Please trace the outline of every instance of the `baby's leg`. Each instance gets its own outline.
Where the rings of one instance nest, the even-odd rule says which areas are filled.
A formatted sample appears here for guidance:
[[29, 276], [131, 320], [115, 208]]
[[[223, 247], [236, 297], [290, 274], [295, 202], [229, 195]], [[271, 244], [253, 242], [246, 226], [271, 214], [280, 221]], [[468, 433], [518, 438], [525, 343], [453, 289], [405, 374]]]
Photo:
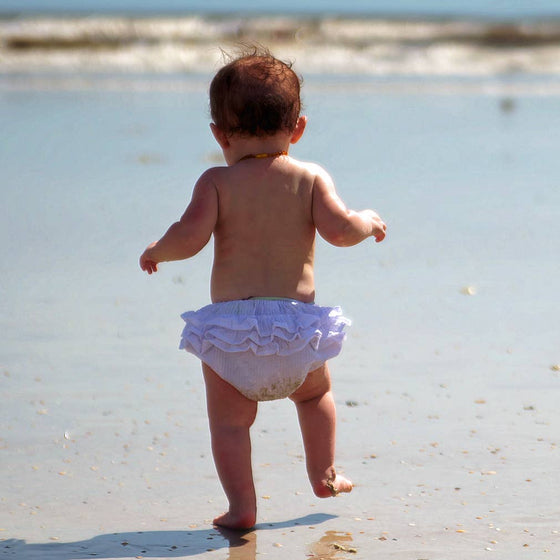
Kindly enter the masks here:
[[319, 497], [330, 497], [342, 492], [351, 492], [353, 483], [344, 477], [336, 474], [334, 466], [336, 418], [335, 406], [331, 388], [330, 377], [327, 365], [325, 363], [321, 368], [309, 373], [304, 383], [290, 397], [296, 404], [305, 450], [308, 475], [315, 494]]
[[233, 387], [218, 376], [210, 367], [203, 363], [213, 456], [219, 477], [229, 502], [229, 511], [213, 519], [216, 525], [238, 529], [252, 528], [256, 520], [256, 499], [252, 473], [251, 456], [251, 444], [249, 430], [255, 419], [257, 410], [257, 402], [248, 399]]

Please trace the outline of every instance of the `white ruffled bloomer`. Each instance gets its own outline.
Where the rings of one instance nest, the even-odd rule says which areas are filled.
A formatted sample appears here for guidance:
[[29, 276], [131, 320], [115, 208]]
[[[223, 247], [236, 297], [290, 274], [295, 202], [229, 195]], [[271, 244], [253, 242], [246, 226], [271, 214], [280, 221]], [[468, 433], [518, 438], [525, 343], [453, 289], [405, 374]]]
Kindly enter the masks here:
[[345, 336], [344, 329], [352, 323], [342, 315], [339, 307], [323, 307], [294, 300], [258, 298], [217, 303], [206, 306], [197, 311], [189, 311], [181, 315], [186, 324], [182, 333], [180, 347], [195, 355], [214, 370], [223, 379], [232, 385], [248, 398], [256, 401], [279, 399], [289, 396], [304, 382], [306, 375], [340, 353]]

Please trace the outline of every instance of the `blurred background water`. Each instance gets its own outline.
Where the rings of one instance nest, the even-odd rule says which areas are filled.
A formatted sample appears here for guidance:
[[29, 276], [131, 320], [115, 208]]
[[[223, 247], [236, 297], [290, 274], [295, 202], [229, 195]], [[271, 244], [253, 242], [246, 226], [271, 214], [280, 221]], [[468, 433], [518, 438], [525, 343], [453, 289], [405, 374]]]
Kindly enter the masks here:
[[397, 1], [385, 0], [352, 0], [344, 3], [339, 0], [284, 0], [281, 4], [271, 3], [266, 4], [258, 0], [238, 0], [233, 2], [228, 0], [164, 0], [156, 2], [152, 0], [83, 0], [79, 2], [75, 0], [0, 0], [0, 12], [25, 13], [33, 12], [100, 13], [157, 13], [174, 12], [229, 13], [273, 13], [342, 14], [459, 16], [471, 16], [499, 18], [544, 17], [560, 14], [560, 7], [555, 0], [522, 0], [514, 2], [502, 0], [401, 0]]
[[222, 58], [219, 47], [230, 48], [234, 44], [258, 42], [265, 44], [278, 54], [297, 61], [297, 68], [304, 73], [370, 76], [425, 76], [560, 75], [560, 5], [552, 0], [540, 2], [431, 1], [421, 2], [355, 1], [349, 2], [283, 2], [281, 6], [267, 6], [257, 2], [146, 1], [80, 2], [57, 0], [46, 2], [0, 0], [0, 74], [80, 72], [84, 73], [211, 73]]

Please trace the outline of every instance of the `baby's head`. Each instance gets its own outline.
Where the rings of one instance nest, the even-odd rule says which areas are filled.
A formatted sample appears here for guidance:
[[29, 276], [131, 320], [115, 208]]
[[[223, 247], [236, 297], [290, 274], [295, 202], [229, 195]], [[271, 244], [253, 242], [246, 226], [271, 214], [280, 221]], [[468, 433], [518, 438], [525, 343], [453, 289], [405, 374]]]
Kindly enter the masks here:
[[236, 134], [243, 136], [269, 136], [281, 131], [290, 133], [295, 129], [301, 108], [300, 95], [300, 80], [289, 65], [275, 58], [267, 50], [255, 49], [249, 54], [244, 54], [235, 59], [219, 70], [210, 85], [210, 103], [211, 115], [215, 125], [223, 132], [229, 136]]

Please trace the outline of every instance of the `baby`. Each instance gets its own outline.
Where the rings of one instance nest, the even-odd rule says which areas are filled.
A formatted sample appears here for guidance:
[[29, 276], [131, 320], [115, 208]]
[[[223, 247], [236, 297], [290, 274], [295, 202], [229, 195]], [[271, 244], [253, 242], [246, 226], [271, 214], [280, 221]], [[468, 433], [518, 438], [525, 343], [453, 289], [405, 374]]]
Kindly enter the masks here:
[[288, 155], [289, 147], [302, 137], [308, 120], [300, 114], [300, 80], [291, 67], [265, 51], [256, 50], [231, 61], [218, 72], [210, 85], [211, 129], [228, 165], [205, 171], [194, 186], [192, 198], [182, 217], [156, 242], [151, 244], [140, 257], [140, 267], [149, 274], [157, 271], [159, 262], [187, 259], [198, 253], [214, 235], [214, 258], [211, 282], [212, 304], [182, 316], [186, 323], [180, 346], [202, 359], [213, 454], [217, 471], [230, 505], [228, 511], [213, 519], [216, 525], [240, 529], [250, 528], [256, 523], [256, 497], [252, 474], [250, 428], [255, 419], [258, 401], [289, 397], [296, 405], [305, 451], [307, 471], [314, 493], [321, 498], [352, 491], [352, 482], [335, 471], [335, 409], [327, 360], [339, 354], [348, 322], [339, 309], [314, 305], [314, 247], [316, 230], [328, 242], [339, 247], [355, 245], [371, 236], [378, 242], [384, 240], [386, 227], [374, 210], [350, 211], [338, 196], [330, 176], [319, 165], [297, 161]]

